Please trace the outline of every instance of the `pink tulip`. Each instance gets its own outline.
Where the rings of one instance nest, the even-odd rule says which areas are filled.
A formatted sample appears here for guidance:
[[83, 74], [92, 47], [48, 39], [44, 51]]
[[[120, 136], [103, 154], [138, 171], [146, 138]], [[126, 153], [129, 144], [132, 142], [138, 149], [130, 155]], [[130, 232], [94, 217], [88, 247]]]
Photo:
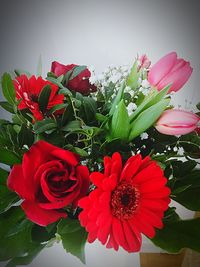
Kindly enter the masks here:
[[139, 64], [139, 69], [144, 68], [148, 69], [150, 67], [151, 63], [151, 62], [148, 58], [146, 54], [144, 54], [139, 58], [140, 66]]
[[170, 110], [166, 110], [161, 116], [157, 122], [155, 127], [160, 133], [170, 135], [182, 135], [187, 134], [195, 130], [197, 127], [198, 122], [200, 121], [200, 117], [199, 117], [195, 114], [191, 112], [176, 109], [172, 109]]
[[189, 62], [187, 62], [183, 59], [179, 59], [177, 58], [177, 54], [175, 52], [171, 52], [160, 59], [157, 63], [153, 65], [149, 72], [148, 76], [148, 80], [151, 85], [155, 87], [160, 91], [162, 89], [166, 86], [171, 84], [170, 91], [178, 91], [187, 81], [191, 75], [193, 70]]

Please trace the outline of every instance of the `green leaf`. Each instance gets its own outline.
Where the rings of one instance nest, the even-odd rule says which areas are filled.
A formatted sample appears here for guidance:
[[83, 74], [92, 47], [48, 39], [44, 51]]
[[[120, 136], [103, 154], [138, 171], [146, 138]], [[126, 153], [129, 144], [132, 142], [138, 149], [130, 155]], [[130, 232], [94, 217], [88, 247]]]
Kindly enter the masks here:
[[25, 256], [16, 257], [10, 260], [5, 267], [14, 267], [20, 265], [27, 265], [31, 263], [34, 258], [38, 255], [45, 246], [45, 244], [32, 243], [31, 242], [27, 251], [26, 250]]
[[81, 227], [79, 221], [77, 220], [66, 218], [68, 219], [63, 219], [59, 222], [58, 227], [58, 233], [61, 237], [63, 246], [66, 250], [68, 252], [79, 258], [84, 264], [85, 262], [85, 255], [84, 250], [87, 237], [87, 233], [84, 228]]
[[69, 80], [71, 80], [75, 78], [76, 77], [88, 67], [86, 66], [82, 65], [84, 66], [75, 66], [73, 69], [73, 71], [70, 77], [69, 76]]
[[155, 89], [152, 92], [151, 90], [151, 94], [147, 96], [137, 108], [134, 112], [130, 117], [130, 121], [132, 122], [138, 115], [146, 109], [156, 104], [161, 101], [165, 97], [169, 90], [170, 86], [167, 86], [159, 92]]
[[120, 88], [113, 102], [110, 110], [109, 115], [113, 115], [113, 114], [121, 100], [122, 100], [124, 93], [125, 84], [123, 83]]
[[200, 252], [200, 218], [196, 218], [198, 219], [186, 220], [170, 221], [165, 223], [163, 229], [161, 230], [157, 230], [157, 232], [155, 238], [151, 239], [151, 240], [154, 244], [171, 253], [177, 253], [183, 248], [189, 248], [196, 251]]
[[91, 121], [92, 123], [95, 119], [95, 116], [97, 109], [96, 101], [93, 98], [89, 97], [83, 97], [83, 101], [82, 104], [83, 110], [80, 109], [80, 117], [83, 111], [83, 113], [84, 119], [87, 124], [91, 124]]
[[42, 133], [46, 131], [53, 130], [57, 128], [57, 124], [55, 120], [51, 119], [45, 119], [41, 121], [38, 121], [35, 123], [33, 128], [36, 134], [38, 134]]
[[15, 113], [12, 105], [9, 103], [5, 101], [4, 102], [0, 102], [0, 106], [3, 108], [7, 111], [14, 114]]
[[138, 80], [140, 75], [140, 72], [138, 72], [138, 65], [137, 60], [136, 60], [133, 65], [131, 69], [130, 73], [127, 79], [127, 86], [131, 87], [133, 89], [137, 88], [138, 84]]
[[196, 106], [199, 111], [200, 109], [200, 101]]
[[127, 141], [129, 134], [130, 127], [129, 120], [128, 112], [123, 100], [122, 99], [115, 111], [112, 118], [110, 131], [109, 140], [116, 139], [120, 139], [126, 141]]
[[56, 229], [57, 231], [56, 224], [57, 223], [54, 223], [47, 226], [48, 227], [43, 227], [38, 225], [34, 225], [32, 229], [32, 239], [34, 242], [38, 242], [41, 243], [46, 242], [55, 237]]
[[27, 250], [28, 246], [31, 241], [31, 231], [32, 225], [28, 220], [27, 222], [29, 226], [30, 227], [25, 227], [22, 224], [22, 228], [12, 235], [8, 235], [9, 232], [13, 229], [24, 220], [24, 214], [21, 209], [21, 208], [16, 207], [18, 208], [13, 208], [8, 211], [9, 212], [4, 213], [4, 216], [1, 216], [0, 221], [0, 261], [5, 261], [15, 257], [23, 255]]
[[38, 101], [40, 111], [44, 112], [46, 111], [49, 100], [51, 94], [51, 90], [52, 90], [50, 85], [46, 85], [42, 90], [39, 96]]
[[7, 185], [1, 185], [0, 188], [0, 214], [1, 214], [7, 211], [8, 210], [13, 206], [19, 201], [19, 197], [16, 195], [17, 194], [8, 190]]
[[[200, 211], [200, 197], [199, 199], [200, 191], [200, 178], [199, 180], [200, 174], [200, 170], [193, 170], [193, 171], [186, 173], [182, 178], [175, 181], [172, 192], [171, 197], [173, 199], [187, 208], [191, 210], [198, 211]], [[184, 190], [180, 190], [183, 189], [184, 187]]]
[[6, 164], [12, 166], [12, 165], [21, 163], [21, 160], [18, 155], [13, 152], [14, 151], [3, 149], [4, 148], [0, 148], [0, 163]]
[[131, 127], [132, 128], [131, 131], [129, 139], [130, 141], [134, 139], [134, 138], [138, 136], [149, 128], [157, 121], [160, 116], [164, 111], [168, 105], [170, 101], [170, 99], [164, 99], [159, 102], [145, 110], [132, 122]]
[[78, 147], [73, 147], [73, 152], [74, 152], [82, 157], [88, 157], [89, 155], [85, 150]]
[[11, 74], [5, 73], [4, 74], [2, 77], [2, 82], [1, 80], [2, 86], [3, 94], [6, 99], [8, 102], [9, 103], [13, 106], [17, 105], [16, 104], [15, 96], [16, 98], [16, 96], [14, 87], [12, 79], [10, 75]]
[[66, 104], [58, 104], [54, 106], [47, 112], [50, 114], [52, 114], [57, 111], [62, 109], [66, 108]]
[[62, 94], [66, 96], [71, 96], [71, 93], [69, 89], [65, 88], [59, 90], [59, 94]]
[[7, 178], [9, 173], [5, 170], [1, 168], [0, 169], [0, 187], [2, 185], [6, 185], [7, 181]]
[[[63, 86], [61, 82], [56, 78], [52, 77], [47, 77], [46, 79], [54, 84], [55, 84], [60, 88], [65, 90], [61, 92], [63, 93], [61, 94], [64, 94], [64, 91], [67, 95], [72, 96], [72, 94], [67, 88]], [[59, 92], [60, 94], [60, 89]]]
[[62, 130], [67, 132], [71, 132], [79, 130], [82, 130], [81, 127], [80, 121], [70, 121], [66, 126], [62, 128]]
[[185, 152], [189, 157], [197, 159], [200, 158], [200, 136], [198, 134], [194, 133], [192, 133], [185, 135], [181, 136], [179, 140], [179, 144], [183, 147]]
[[19, 147], [23, 147], [23, 145], [28, 145], [29, 147], [33, 144], [34, 140], [34, 135], [31, 130], [27, 128], [25, 124], [22, 124], [21, 128], [18, 134], [18, 141]]

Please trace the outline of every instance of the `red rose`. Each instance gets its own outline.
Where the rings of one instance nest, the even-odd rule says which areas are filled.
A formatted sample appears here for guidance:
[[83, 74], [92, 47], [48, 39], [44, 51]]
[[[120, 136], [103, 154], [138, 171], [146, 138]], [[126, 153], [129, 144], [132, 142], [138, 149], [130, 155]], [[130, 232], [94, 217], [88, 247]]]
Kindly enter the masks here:
[[[90, 72], [87, 68], [84, 70], [77, 76], [71, 80], [68, 81], [66, 85], [68, 89], [72, 90], [73, 91], [79, 92], [85, 95], [87, 95], [91, 92], [95, 92], [96, 90], [96, 86], [91, 84], [90, 85], [89, 78], [91, 77], [91, 73]], [[78, 65], [72, 64], [68, 65], [64, 65], [54, 61], [52, 64], [51, 68], [51, 72], [52, 72], [57, 76], [59, 76], [63, 74], [65, 75], [67, 72], [71, 70]]]
[[12, 190], [18, 193], [20, 197], [24, 200], [21, 206], [30, 220], [42, 226], [45, 226], [67, 216], [67, 215], [63, 208], [69, 205], [76, 206], [79, 199], [87, 194], [89, 186], [89, 172], [87, 167], [85, 166], [78, 165], [77, 155], [71, 152], [54, 146], [44, 141], [39, 141], [31, 147], [29, 151], [25, 154], [21, 165], [15, 165], [12, 169], [8, 178], [8, 187]]
[[[18, 77], [13, 81], [17, 99], [20, 100], [18, 107], [21, 110], [25, 109], [29, 109], [33, 115], [36, 120], [42, 120], [44, 117], [44, 113], [49, 110], [56, 105], [61, 104], [63, 104], [64, 97], [65, 96], [61, 94], [57, 94], [58, 90], [58, 86], [48, 81], [44, 80], [40, 77], [36, 78], [35, 76], [31, 76], [30, 78], [23, 74]], [[50, 95], [48, 104], [45, 111], [42, 113], [39, 107], [38, 100], [40, 94], [42, 90], [46, 85], [50, 85], [51, 87], [51, 93]]]

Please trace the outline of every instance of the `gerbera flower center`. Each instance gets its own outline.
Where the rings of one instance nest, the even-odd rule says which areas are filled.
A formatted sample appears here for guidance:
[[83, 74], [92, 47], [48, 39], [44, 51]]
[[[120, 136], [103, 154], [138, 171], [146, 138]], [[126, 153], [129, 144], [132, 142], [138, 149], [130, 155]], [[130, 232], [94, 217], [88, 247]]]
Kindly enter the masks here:
[[120, 219], [124, 219], [126, 220], [131, 218], [135, 212], [137, 208], [139, 203], [139, 199], [140, 195], [138, 189], [131, 184], [126, 182], [122, 182], [124, 183], [119, 184], [115, 190], [113, 191], [111, 199], [111, 208], [113, 216], [114, 216]]

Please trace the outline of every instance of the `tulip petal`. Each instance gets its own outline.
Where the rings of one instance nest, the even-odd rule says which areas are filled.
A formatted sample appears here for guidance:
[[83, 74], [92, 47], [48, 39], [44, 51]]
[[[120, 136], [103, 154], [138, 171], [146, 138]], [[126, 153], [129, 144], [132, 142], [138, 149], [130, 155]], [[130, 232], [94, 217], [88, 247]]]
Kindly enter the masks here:
[[153, 65], [149, 72], [148, 76], [148, 80], [151, 85], [155, 86], [171, 71], [175, 64], [177, 59], [177, 54], [174, 52], [172, 52], [168, 54], [161, 58], [158, 62]]

